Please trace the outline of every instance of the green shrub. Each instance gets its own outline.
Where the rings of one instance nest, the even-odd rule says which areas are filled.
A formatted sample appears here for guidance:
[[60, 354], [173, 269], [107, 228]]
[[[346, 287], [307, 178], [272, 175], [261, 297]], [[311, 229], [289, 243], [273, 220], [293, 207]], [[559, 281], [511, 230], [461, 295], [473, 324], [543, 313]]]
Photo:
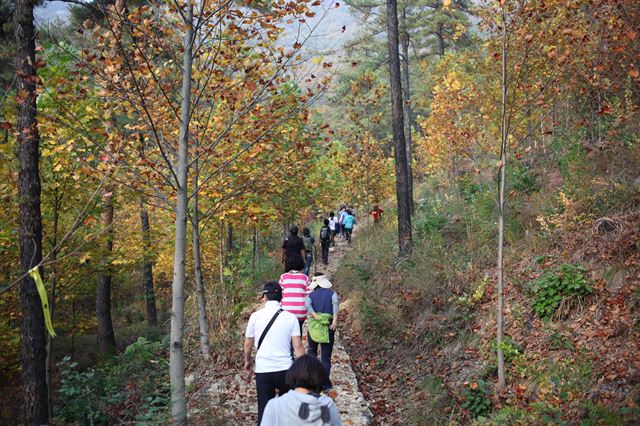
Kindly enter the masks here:
[[[518, 344], [514, 342], [510, 336], [504, 336], [501, 342], [500, 346], [503, 352], [504, 359], [505, 363], [509, 364], [517, 358], [523, 354], [523, 348]], [[492, 352], [497, 355], [497, 345], [495, 339], [492, 343]]]
[[544, 319], [548, 319], [554, 316], [561, 305], [569, 307], [576, 301], [580, 301], [587, 295], [592, 293], [593, 289], [591, 284], [587, 278], [585, 268], [579, 265], [564, 264], [545, 273], [533, 282], [530, 290], [534, 298], [534, 302], [533, 306], [537, 314]]
[[525, 194], [530, 194], [540, 190], [540, 184], [537, 173], [532, 169], [518, 164], [515, 167], [507, 168], [508, 175], [507, 180], [515, 191]]
[[417, 236], [423, 239], [433, 234], [441, 231], [448, 222], [446, 215], [444, 214], [442, 206], [439, 199], [430, 198], [422, 203], [420, 206], [420, 214], [416, 216], [414, 223], [414, 228]]
[[478, 381], [470, 383], [465, 388], [462, 393], [464, 400], [462, 407], [468, 410], [473, 418], [477, 418], [481, 416], [486, 416], [491, 412], [492, 406], [491, 393], [492, 395], [491, 384], [482, 380], [478, 380]]
[[59, 363], [61, 380], [58, 392], [60, 400], [56, 405], [56, 417], [68, 423], [92, 424], [99, 423], [110, 423], [126, 421], [149, 422], [162, 421], [168, 410], [170, 394], [168, 375], [168, 361], [167, 357], [168, 339], [154, 342], [142, 337], [125, 349], [124, 353], [102, 363], [96, 367], [80, 372], [77, 364], [66, 357]]

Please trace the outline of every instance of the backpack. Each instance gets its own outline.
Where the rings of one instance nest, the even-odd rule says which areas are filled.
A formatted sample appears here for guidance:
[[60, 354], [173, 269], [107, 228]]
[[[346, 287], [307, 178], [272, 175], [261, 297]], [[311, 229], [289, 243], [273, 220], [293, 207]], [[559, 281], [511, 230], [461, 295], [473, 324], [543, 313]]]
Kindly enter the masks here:
[[311, 252], [313, 249], [313, 245], [314, 241], [313, 237], [309, 236], [310, 237], [303, 237], [303, 241], [304, 245], [306, 251]]
[[323, 226], [320, 231], [320, 238], [324, 240], [330, 239], [329, 238], [329, 229], [327, 226]]

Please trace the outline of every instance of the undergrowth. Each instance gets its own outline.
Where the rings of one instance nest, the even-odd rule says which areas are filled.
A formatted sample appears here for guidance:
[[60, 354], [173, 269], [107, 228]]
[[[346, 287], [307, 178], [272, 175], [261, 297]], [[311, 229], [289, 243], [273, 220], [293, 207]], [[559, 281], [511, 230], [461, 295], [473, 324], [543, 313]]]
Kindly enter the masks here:
[[[365, 357], [377, 356], [385, 360], [376, 364], [380, 374], [401, 374], [403, 383], [412, 383], [411, 373], [426, 378], [414, 384], [392, 421], [398, 424], [446, 424], [510, 425], [539, 424], [621, 425], [634, 424], [640, 414], [636, 405], [619, 403], [629, 396], [615, 394], [616, 385], [597, 379], [604, 374], [599, 360], [583, 346], [593, 335], [580, 339], [582, 331], [574, 322], [586, 312], [592, 314], [606, 293], [602, 293], [603, 284], [597, 282], [598, 270], [609, 270], [612, 257], [594, 247], [633, 235], [633, 229], [622, 232], [626, 217], [635, 218], [640, 206], [640, 191], [628, 169], [640, 156], [615, 147], [589, 154], [574, 135], [550, 145], [550, 157], [533, 167], [516, 164], [509, 170], [509, 196], [505, 221], [505, 247], [507, 278], [507, 325], [519, 338], [505, 337], [501, 348], [505, 354], [509, 384], [506, 394], [495, 394], [496, 371], [495, 314], [496, 201], [494, 184], [472, 174], [464, 174], [448, 186], [426, 183], [412, 219], [414, 241], [412, 255], [398, 259], [395, 213], [387, 208], [386, 224], [358, 232], [353, 249], [346, 256], [334, 279], [342, 297], [354, 301], [350, 327], [367, 342], [365, 347], [351, 348]], [[385, 386], [385, 395], [405, 392], [390, 381]], [[625, 243], [624, 257], [637, 251], [637, 245]], [[596, 399], [594, 388], [604, 389], [609, 399]], [[611, 166], [613, 160], [626, 164], [622, 170]], [[595, 227], [602, 216], [609, 227]], [[618, 326], [621, 340], [628, 329]], [[360, 370], [366, 383], [370, 370]], [[576, 305], [591, 309], [575, 310]], [[586, 246], [598, 238], [592, 247]]]

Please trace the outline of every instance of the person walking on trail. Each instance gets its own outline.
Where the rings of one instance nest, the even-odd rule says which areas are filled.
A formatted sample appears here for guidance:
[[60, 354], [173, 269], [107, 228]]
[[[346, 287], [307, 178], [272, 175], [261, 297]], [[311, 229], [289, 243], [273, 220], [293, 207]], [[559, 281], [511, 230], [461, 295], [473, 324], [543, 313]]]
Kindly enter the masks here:
[[324, 265], [328, 265], [329, 246], [331, 242], [331, 238], [332, 232], [330, 228], [330, 219], [324, 219], [324, 223], [320, 230], [319, 234], [321, 246], [321, 253], [322, 261]]
[[346, 218], [347, 214], [347, 210], [345, 205], [342, 205], [341, 208], [338, 219], [338, 222], [340, 226], [340, 230], [343, 240], [347, 239], [346, 238], [346, 231], [344, 225], [344, 219]]
[[[306, 299], [306, 307], [310, 317], [308, 325], [308, 353], [317, 357], [318, 346], [320, 346], [322, 363], [329, 377], [331, 370], [331, 357], [335, 339], [335, 333], [338, 322], [339, 299], [337, 294], [332, 288], [332, 284], [325, 275], [319, 274], [314, 277], [311, 283], [310, 287], [312, 291]], [[331, 387], [331, 383], [329, 379], [328, 381], [322, 384], [325, 390]]]
[[345, 229], [346, 238], [349, 244], [351, 243], [351, 240], [353, 228], [356, 223], [356, 219], [351, 210], [347, 210], [347, 213], [344, 220], [343, 225]]
[[303, 230], [303, 238], [302, 236], [304, 246], [305, 254], [305, 262], [304, 271], [303, 271], [305, 275], [309, 276], [310, 267], [313, 261], [313, 251], [315, 242], [315, 238], [310, 235], [310, 229], [306, 227]]
[[330, 239], [331, 245], [335, 247], [335, 235], [339, 232], [338, 229], [339, 228], [338, 219], [335, 215], [333, 211], [329, 213], [328, 221], [329, 219], [329, 225], [328, 225], [331, 232], [331, 236]]
[[302, 327], [307, 315], [307, 310], [305, 306], [305, 302], [309, 289], [310, 282], [308, 276], [299, 270], [292, 270], [280, 275], [279, 284], [282, 289], [282, 297], [281, 304], [283, 309], [296, 317], [299, 323], [300, 332], [302, 332]]
[[303, 240], [298, 237], [298, 228], [294, 225], [290, 229], [288, 238], [285, 239], [282, 246], [282, 262], [285, 266], [284, 273], [293, 270], [303, 271], [305, 264], [305, 249]]
[[370, 212], [371, 217], [372, 216], [374, 221], [374, 225], [380, 223], [383, 211], [382, 208], [381, 210], [377, 204], [376, 205], [375, 204]]
[[327, 375], [321, 363], [314, 356], [306, 355], [297, 359], [290, 368], [286, 375], [286, 382], [291, 390], [285, 394], [268, 402], [262, 420], [261, 426], [286, 426], [299, 425], [328, 426], [342, 426], [339, 412], [333, 400], [325, 395], [320, 395], [322, 385], [327, 379]]
[[[250, 373], [255, 372], [256, 387], [258, 403], [258, 425], [260, 425], [264, 410], [268, 401], [276, 396], [276, 389], [281, 396], [287, 393], [290, 388], [286, 383], [285, 377], [288, 369], [293, 364], [291, 348], [297, 358], [305, 355], [297, 319], [294, 315], [283, 310], [281, 306], [282, 292], [280, 285], [275, 282], [267, 282], [263, 287], [261, 299], [265, 302], [263, 308], [256, 311], [250, 317], [245, 334], [244, 353], [244, 369]], [[252, 362], [252, 349], [256, 347], [255, 368]]]

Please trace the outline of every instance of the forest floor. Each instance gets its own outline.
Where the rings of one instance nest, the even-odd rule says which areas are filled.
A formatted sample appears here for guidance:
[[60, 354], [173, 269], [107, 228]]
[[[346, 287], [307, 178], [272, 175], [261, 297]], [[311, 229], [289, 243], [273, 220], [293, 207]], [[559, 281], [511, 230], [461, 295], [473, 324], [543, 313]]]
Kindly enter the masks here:
[[[257, 422], [257, 404], [254, 375], [250, 376], [239, 368], [240, 363], [236, 363], [235, 368], [227, 369], [218, 368], [216, 372], [211, 369], [192, 372], [187, 378], [187, 387], [191, 390], [189, 400], [189, 417], [207, 424], [222, 424], [251, 425]], [[369, 425], [372, 419], [372, 413], [361, 391], [348, 354], [345, 350], [342, 340], [342, 328], [339, 323], [333, 351], [331, 376], [333, 387], [328, 394], [333, 399], [340, 411], [342, 423], [346, 425], [360, 426]], [[317, 271], [326, 274], [330, 279], [338, 268], [345, 254], [350, 248], [348, 243], [337, 238], [335, 248], [331, 248], [328, 267], [318, 263]], [[254, 311], [260, 308], [261, 304], [256, 304], [245, 311], [244, 316], [248, 317]], [[238, 341], [237, 346], [239, 350], [238, 358], [241, 360], [242, 341]], [[306, 347], [306, 324], [303, 342]], [[241, 338], [244, 334], [244, 330], [237, 335]], [[335, 289], [340, 295], [340, 288]], [[343, 309], [343, 300], [340, 307]], [[344, 316], [340, 315], [341, 321]]]

